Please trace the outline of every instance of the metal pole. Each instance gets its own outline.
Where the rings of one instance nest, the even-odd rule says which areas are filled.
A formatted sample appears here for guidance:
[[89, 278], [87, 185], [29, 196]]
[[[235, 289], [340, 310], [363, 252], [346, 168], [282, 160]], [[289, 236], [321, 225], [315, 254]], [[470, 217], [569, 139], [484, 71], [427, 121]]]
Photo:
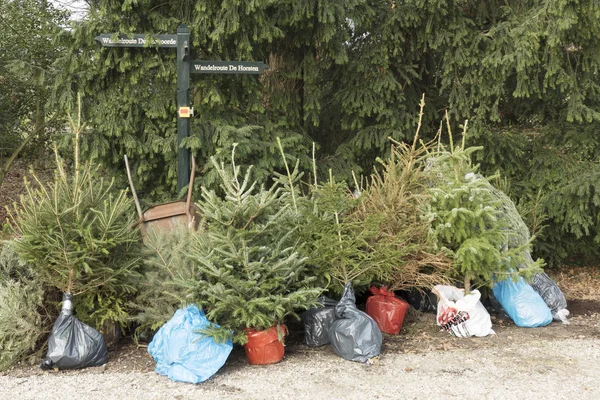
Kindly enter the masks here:
[[190, 128], [190, 121], [189, 117], [181, 117], [179, 111], [183, 107], [190, 107], [190, 33], [189, 29], [186, 25], [182, 24], [177, 29], [177, 99], [178, 113], [177, 117], [178, 149], [178, 172], [177, 187], [178, 193], [189, 183], [190, 175], [190, 151], [181, 147], [181, 143], [183, 139], [189, 136]]

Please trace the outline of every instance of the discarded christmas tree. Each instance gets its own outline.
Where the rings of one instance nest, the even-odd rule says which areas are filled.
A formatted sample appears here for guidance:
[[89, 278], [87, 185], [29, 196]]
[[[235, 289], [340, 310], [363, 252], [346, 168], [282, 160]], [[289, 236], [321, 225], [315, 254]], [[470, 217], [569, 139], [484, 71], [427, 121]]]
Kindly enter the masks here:
[[0, 241], [0, 371], [4, 371], [17, 362], [27, 359], [35, 350], [38, 342], [48, 328], [49, 324], [48, 318], [43, 314], [44, 288], [39, 276], [31, 265], [19, 259], [13, 249], [14, 243], [10, 241]]
[[[434, 248], [434, 243], [427, 234], [427, 227], [419, 217], [419, 209], [428, 201], [427, 186], [427, 176], [424, 172], [424, 156], [432, 150], [433, 144], [418, 142], [425, 103], [423, 98], [420, 103], [419, 122], [412, 144], [393, 142], [389, 159], [380, 160], [379, 168], [375, 170], [362, 187], [354, 173], [354, 193], [345, 182], [336, 182], [331, 172], [328, 181], [319, 184], [316, 179], [309, 186], [311, 194], [304, 196], [296, 195], [294, 206], [301, 216], [298, 221], [299, 229], [305, 244], [303, 251], [309, 259], [313, 272], [331, 292], [341, 294], [346, 283], [351, 282], [356, 289], [362, 290], [376, 282], [386, 285], [391, 291], [413, 288], [428, 288], [436, 284], [447, 282], [446, 274], [451, 262], [445, 251]], [[291, 195], [299, 192], [299, 175], [296, 167], [291, 173], [288, 168], [287, 176], [277, 175], [285, 188]], [[313, 177], [317, 175], [315, 161], [313, 167]]]
[[143, 277], [139, 282], [137, 295], [130, 305], [136, 312], [132, 318], [138, 325], [136, 329], [136, 337], [144, 337], [154, 332], [172, 318], [177, 309], [184, 307], [191, 301], [188, 297], [189, 287], [185, 285], [178, 285], [177, 282], [188, 281], [195, 281], [198, 274], [196, 263], [188, 256], [189, 248], [195, 240], [196, 231], [190, 230], [185, 224], [180, 224], [169, 231], [162, 229], [149, 229], [144, 239], [144, 247], [143, 260], [144, 266]]
[[466, 295], [470, 292], [472, 283], [490, 286], [493, 282], [520, 275], [531, 276], [541, 270], [542, 260], [537, 261], [525, 270], [519, 270], [518, 266], [523, 262], [524, 250], [530, 247], [530, 241], [511, 248], [508, 244], [518, 242], [514, 237], [519, 234], [505, 219], [503, 206], [490, 182], [477, 174], [477, 166], [471, 163], [471, 154], [482, 149], [478, 147], [465, 148], [464, 143], [454, 146], [451, 133], [449, 150], [442, 149], [428, 158], [428, 173], [431, 181], [429, 191], [430, 199], [423, 208], [425, 220], [429, 223], [429, 234], [439, 248], [445, 248], [451, 252], [455, 276], [463, 280]]
[[293, 209], [282, 199], [285, 195], [276, 184], [268, 190], [251, 182], [251, 167], [242, 177], [240, 167], [236, 165], [232, 153], [232, 165], [228, 167], [213, 160], [221, 180], [221, 189], [226, 196], [222, 197], [213, 191], [204, 191], [198, 204], [205, 219], [190, 249], [190, 256], [197, 264], [199, 280], [187, 282], [193, 289], [192, 298], [204, 308], [208, 319], [233, 332], [233, 340], [243, 345], [248, 339], [246, 333], [248, 329], [263, 330], [283, 323], [285, 318], [290, 315], [297, 316], [296, 311], [307, 309], [315, 304], [322, 289], [314, 286], [315, 278], [306, 275], [306, 259], [296, 251], [299, 245], [293, 236]]
[[140, 240], [138, 232], [130, 228], [134, 220], [132, 203], [127, 197], [125, 191], [115, 189], [113, 180], [104, 179], [100, 166], [93, 166], [89, 163], [81, 164], [79, 160], [79, 136], [83, 129], [79, 113], [78, 120], [70, 118], [71, 129], [74, 134], [74, 164], [71, 172], [55, 150], [57, 165], [53, 182], [47, 188], [35, 177], [37, 185], [26, 182], [27, 192], [9, 213], [17, 236], [14, 247], [19, 256], [34, 266], [44, 284], [74, 296], [78, 317], [85, 322], [100, 329], [104, 324], [127, 323], [126, 297], [136, 291], [132, 279], [138, 274]]
[[331, 174], [328, 182], [311, 187], [311, 200], [314, 208], [303, 216], [306, 222], [302, 226], [302, 233], [307, 243], [303, 251], [309, 256], [314, 273], [323, 283], [327, 283], [329, 292], [341, 294], [346, 283], [363, 288], [382, 275], [382, 269], [395, 254], [392, 249], [384, 247], [378, 240], [381, 236], [380, 227], [386, 215], [380, 212], [373, 212], [361, 219], [356, 218], [354, 214], [362, 199], [355, 198], [345, 182], [335, 182]]

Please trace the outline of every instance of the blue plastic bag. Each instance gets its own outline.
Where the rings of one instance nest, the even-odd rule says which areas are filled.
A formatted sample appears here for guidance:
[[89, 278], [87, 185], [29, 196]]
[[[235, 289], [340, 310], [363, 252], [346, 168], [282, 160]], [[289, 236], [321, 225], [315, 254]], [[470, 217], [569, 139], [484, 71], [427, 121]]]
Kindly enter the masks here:
[[232, 349], [232, 341], [229, 340], [222, 344], [215, 343], [212, 337], [205, 336], [196, 332], [201, 329], [207, 328], [210, 324], [203, 311], [198, 309], [194, 304], [183, 309], [178, 310], [172, 318], [157, 331], [147, 350], [157, 363], [155, 371], [159, 374], [168, 376], [171, 380], [192, 383], [199, 383], [205, 381], [217, 372], [225, 363]]
[[510, 278], [494, 284], [493, 289], [494, 295], [505, 311], [511, 318], [517, 326], [524, 327], [539, 327], [549, 325], [552, 321], [552, 315], [551, 311], [539, 294], [525, 281], [519, 277], [516, 283]]

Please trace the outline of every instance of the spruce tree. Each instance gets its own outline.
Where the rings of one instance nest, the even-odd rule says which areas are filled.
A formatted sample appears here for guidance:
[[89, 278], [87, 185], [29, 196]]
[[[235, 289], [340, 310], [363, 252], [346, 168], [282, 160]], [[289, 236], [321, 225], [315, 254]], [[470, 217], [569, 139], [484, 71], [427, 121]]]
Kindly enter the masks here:
[[132, 229], [134, 220], [133, 205], [125, 190], [116, 190], [114, 179], [105, 180], [101, 166], [88, 162], [81, 164], [79, 160], [79, 136], [83, 129], [80, 112], [76, 120], [70, 119], [75, 137], [74, 166], [71, 172], [60, 157], [55, 146], [56, 167], [53, 181], [46, 187], [34, 174], [35, 184], [25, 181], [27, 192], [21, 196], [20, 203], [15, 203], [9, 213], [15, 236], [15, 250], [20, 257], [34, 266], [45, 285], [73, 295], [75, 300], [74, 305], [80, 319], [100, 329], [105, 322], [126, 325], [128, 316], [127, 307], [127, 297], [135, 293], [140, 261], [139, 253], [140, 243], [139, 231]]
[[[191, 27], [193, 58], [203, 59], [264, 61], [272, 67], [261, 77], [204, 76], [193, 80], [192, 97], [199, 116], [192, 123], [193, 138], [185, 145], [193, 149], [211, 173], [205, 180], [216, 178], [208, 157], [237, 141], [241, 161], [254, 164], [258, 174], [269, 175], [261, 169], [281, 165], [273, 164], [274, 146], [263, 146], [279, 135], [294, 144], [296, 157], [305, 154], [305, 134], [321, 145], [320, 157], [325, 169], [348, 175], [351, 168], [370, 166], [375, 155], [386, 154], [388, 135], [398, 140], [408, 139], [417, 121], [407, 112], [425, 92], [432, 107], [423, 120], [426, 126], [439, 119], [439, 111], [449, 106], [452, 114], [469, 117], [476, 133], [486, 135], [486, 127], [530, 123], [536, 121], [598, 121], [596, 87], [598, 12], [593, 2], [526, 3], [510, 1], [500, 7], [493, 1], [458, 3], [445, 0], [389, 2], [367, 0], [303, 1], [205, 1], [192, 4], [170, 1], [144, 0], [138, 1], [103, 0], [91, 2], [88, 17], [72, 29], [72, 51], [64, 61], [69, 69], [65, 79], [86, 94], [91, 104], [102, 104], [97, 110], [88, 110], [97, 132], [88, 144], [93, 155], [110, 158], [109, 149], [136, 155], [140, 179], [145, 182], [148, 171], [159, 172], [164, 189], [172, 188], [174, 147], [173, 128], [175, 89], [174, 53], [164, 50], [99, 48], [92, 38], [101, 33], [174, 33], [180, 22]], [[245, 126], [261, 126], [253, 134], [255, 141], [237, 130]], [[159, 162], [166, 161], [169, 171], [163, 171]], [[69, 93], [63, 91], [60, 100], [68, 99]]]
[[[449, 150], [443, 150], [428, 159], [428, 173], [431, 179], [430, 198], [423, 208], [423, 216], [429, 225], [429, 234], [438, 246], [450, 250], [453, 258], [453, 266], [456, 276], [462, 279], [466, 293], [470, 292], [472, 283], [479, 285], [490, 285], [494, 282], [519, 275], [531, 276], [540, 271], [541, 261], [535, 263], [525, 270], [519, 270], [518, 266], [524, 264], [524, 252], [531, 244], [530, 240], [523, 242], [516, 237], [522, 233], [515, 231], [506, 218], [505, 211], [497, 194], [486, 178], [476, 175], [477, 167], [471, 163], [471, 154], [482, 149], [475, 147], [464, 148], [464, 144], [455, 146], [451, 142]], [[511, 246], [516, 243], [520, 245]]]
[[322, 289], [314, 285], [315, 277], [307, 276], [307, 260], [298, 251], [299, 244], [294, 238], [291, 221], [294, 217], [290, 206], [281, 200], [284, 194], [276, 184], [268, 190], [251, 181], [251, 167], [242, 175], [232, 156], [231, 168], [213, 161], [221, 179], [221, 189], [224, 193], [224, 198], [211, 190], [204, 190], [198, 204], [205, 219], [190, 250], [190, 256], [197, 268], [196, 282], [180, 282], [193, 287], [192, 299], [204, 308], [209, 319], [225, 329], [234, 331], [234, 341], [243, 344], [246, 339], [244, 328], [262, 330], [284, 322], [285, 316], [297, 316], [296, 311], [306, 309], [316, 304]]
[[37, 343], [42, 338], [49, 328], [49, 320], [44, 312], [45, 288], [39, 275], [32, 266], [20, 259], [14, 250], [14, 241], [0, 241], [0, 371], [4, 371], [17, 362], [25, 359], [36, 350]]
[[[258, 0], [253, 2], [210, 0], [192, 3], [168, 0], [100, 0], [91, 2], [88, 17], [64, 33], [72, 47], [56, 65], [66, 72], [55, 86], [53, 100], [64, 107], [78, 90], [85, 94], [86, 112], [93, 130], [84, 143], [84, 152], [122, 171], [122, 153], [127, 153], [135, 164], [133, 169], [143, 197], [173, 197], [176, 179], [175, 90], [175, 57], [173, 50], [100, 48], [93, 38], [102, 33], [173, 33], [181, 22], [191, 27], [192, 59], [265, 61], [270, 67], [262, 76], [192, 76], [192, 103], [196, 110], [189, 139], [183, 144], [194, 152], [203, 172], [199, 180], [202, 185], [215, 188], [219, 176], [209, 160], [211, 156], [226, 157], [233, 143], [238, 143], [238, 163], [253, 166], [257, 180], [268, 181], [273, 170], [283, 171], [274, 139], [281, 136], [291, 157], [299, 159], [302, 170], [311, 170], [307, 150], [312, 140], [318, 145], [316, 155], [323, 177], [331, 168], [337, 180], [351, 181], [351, 172], [370, 172], [376, 157], [389, 154], [389, 136], [398, 141], [409, 140], [418, 120], [409, 111], [425, 92], [430, 107], [423, 117], [423, 126], [434, 127], [447, 108], [455, 126], [466, 116], [471, 122], [470, 146], [485, 145], [485, 154], [476, 155], [486, 175], [500, 169], [511, 184], [511, 197], [549, 217], [545, 237], [538, 235], [537, 250], [561, 259], [578, 252], [597, 257], [600, 223], [598, 202], [600, 146], [596, 136], [599, 122], [598, 82], [600, 28], [596, 1], [454, 1], [295, 0], [291, 1]], [[430, 129], [424, 139], [432, 139], [436, 129]], [[592, 172], [590, 180], [581, 178], [587, 170]]]

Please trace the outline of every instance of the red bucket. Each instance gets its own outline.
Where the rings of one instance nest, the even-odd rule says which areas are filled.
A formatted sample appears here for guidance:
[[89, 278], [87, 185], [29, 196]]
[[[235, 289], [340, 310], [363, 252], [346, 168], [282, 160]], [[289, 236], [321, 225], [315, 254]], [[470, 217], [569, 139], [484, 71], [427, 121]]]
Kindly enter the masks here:
[[395, 297], [393, 293], [388, 291], [386, 287], [379, 289], [371, 286], [370, 291], [375, 295], [367, 298], [366, 309], [366, 313], [376, 321], [381, 331], [390, 334], [397, 335], [400, 331], [407, 311], [409, 307], [408, 303]]
[[257, 331], [251, 328], [246, 329], [246, 333], [248, 338], [248, 342], [244, 346], [246, 354], [249, 364], [260, 365], [276, 363], [282, 360], [284, 355], [284, 348], [283, 337], [279, 340], [278, 328], [279, 326], [284, 337], [286, 333], [286, 329], [284, 325], [277, 325], [268, 329], [260, 331]]

